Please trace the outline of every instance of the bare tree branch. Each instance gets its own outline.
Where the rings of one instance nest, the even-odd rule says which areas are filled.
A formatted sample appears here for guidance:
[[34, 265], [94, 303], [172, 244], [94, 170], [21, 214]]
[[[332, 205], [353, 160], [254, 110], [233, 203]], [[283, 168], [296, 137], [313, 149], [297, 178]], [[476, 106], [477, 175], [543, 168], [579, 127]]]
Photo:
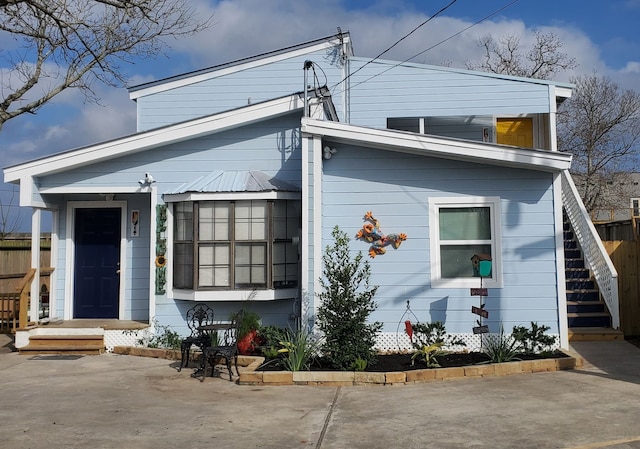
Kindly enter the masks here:
[[560, 150], [571, 152], [574, 156], [572, 171], [578, 180], [578, 185], [585, 207], [590, 211], [601, 208], [608, 208], [613, 195], [611, 186], [619, 183], [618, 179], [622, 173], [638, 170], [638, 157], [640, 153], [640, 93], [629, 90], [622, 91], [619, 86], [606, 77], [599, 77], [594, 74], [589, 76], [581, 76], [572, 80], [576, 85], [575, 94], [560, 107], [558, 115], [558, 145]]
[[528, 52], [524, 53], [519, 38], [511, 35], [505, 35], [497, 41], [490, 35], [482, 37], [477, 43], [484, 53], [480, 62], [467, 62], [466, 67], [471, 69], [522, 77], [541, 79], [551, 79], [557, 74], [577, 67], [576, 59], [560, 51], [564, 44], [553, 32], [547, 33], [535, 32], [536, 41]]
[[157, 56], [167, 45], [165, 39], [194, 34], [207, 28], [211, 20], [201, 20], [189, 5], [188, 0], [0, 0], [0, 33], [9, 33], [17, 43], [16, 50], [0, 49], [0, 57], [10, 64], [0, 75], [0, 128], [9, 120], [25, 113], [33, 113], [65, 89], [72, 88], [80, 89], [89, 101], [99, 101], [91, 87], [96, 81], [115, 86], [125, 84], [126, 76], [121, 67], [131, 57], [144, 58]]

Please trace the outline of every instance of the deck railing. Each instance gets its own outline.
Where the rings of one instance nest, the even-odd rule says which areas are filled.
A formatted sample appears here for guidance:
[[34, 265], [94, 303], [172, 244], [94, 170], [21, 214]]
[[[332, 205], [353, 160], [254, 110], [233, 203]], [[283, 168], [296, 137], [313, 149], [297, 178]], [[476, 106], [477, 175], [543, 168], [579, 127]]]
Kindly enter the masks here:
[[618, 330], [620, 323], [618, 293], [618, 274], [599, 236], [581, 199], [569, 172], [565, 170], [561, 175], [562, 183], [562, 199], [564, 208], [583, 253], [584, 260], [587, 266], [591, 271], [600, 291], [602, 297], [607, 306], [612, 319], [612, 327]]

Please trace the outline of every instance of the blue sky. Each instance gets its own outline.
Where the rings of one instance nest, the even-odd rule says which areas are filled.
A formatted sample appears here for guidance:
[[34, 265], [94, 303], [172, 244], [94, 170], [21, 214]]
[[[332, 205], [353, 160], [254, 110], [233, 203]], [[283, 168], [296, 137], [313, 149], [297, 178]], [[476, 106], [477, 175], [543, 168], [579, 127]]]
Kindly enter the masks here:
[[[213, 15], [213, 27], [200, 35], [170, 42], [166, 55], [153, 60], [135, 61], [124, 69], [133, 85], [273, 50], [333, 34], [338, 26], [351, 33], [356, 56], [374, 57], [439, 10], [449, 4], [452, 0], [234, 0], [228, 1], [192, 0], [191, 4], [205, 16]], [[464, 67], [465, 62], [478, 60], [477, 39], [487, 34], [499, 37], [508, 34], [519, 36], [524, 47], [531, 42], [535, 30], [555, 32], [565, 44], [564, 50], [580, 64], [574, 71], [559, 76], [559, 80], [567, 82], [570, 76], [594, 73], [610, 77], [622, 87], [640, 91], [640, 0], [458, 0], [441, 15], [429, 22], [383, 57], [402, 61], [503, 8], [498, 14], [418, 57], [414, 62]], [[96, 86], [101, 99], [100, 105], [86, 103], [78, 92], [70, 91], [62, 94], [35, 115], [28, 114], [7, 123], [0, 133], [0, 168], [13, 165], [46, 155], [132, 133], [135, 129], [135, 104], [129, 99], [127, 89]], [[6, 207], [10, 201], [12, 185], [0, 184], [0, 200]], [[21, 212], [22, 231], [30, 229], [29, 210]], [[0, 44], [8, 37], [0, 34]]]

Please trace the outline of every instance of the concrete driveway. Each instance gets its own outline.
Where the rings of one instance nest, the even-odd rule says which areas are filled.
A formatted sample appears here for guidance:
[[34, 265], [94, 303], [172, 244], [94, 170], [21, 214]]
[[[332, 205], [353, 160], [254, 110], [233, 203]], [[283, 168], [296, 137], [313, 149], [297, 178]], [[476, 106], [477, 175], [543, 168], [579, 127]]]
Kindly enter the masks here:
[[190, 377], [191, 370], [177, 372], [172, 361], [110, 354], [80, 357], [24, 356], [0, 350], [0, 447], [5, 449], [22, 448], [316, 448], [573, 448], [640, 448], [640, 349], [626, 342], [582, 342], [572, 348], [586, 359], [585, 366], [580, 370], [428, 383], [404, 386], [334, 387], [287, 386], [279, 387], [238, 386], [222, 378], [207, 378], [204, 384]]

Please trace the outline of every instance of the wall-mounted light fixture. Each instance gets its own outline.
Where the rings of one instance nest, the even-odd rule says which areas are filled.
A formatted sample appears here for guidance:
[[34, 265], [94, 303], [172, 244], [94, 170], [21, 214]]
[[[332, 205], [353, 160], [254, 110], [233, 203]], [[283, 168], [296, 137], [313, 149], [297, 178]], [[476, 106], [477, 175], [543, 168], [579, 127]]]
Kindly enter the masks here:
[[330, 148], [329, 146], [325, 146], [323, 149], [323, 157], [325, 160], [329, 160], [337, 151], [335, 148]]
[[150, 187], [153, 183], [157, 182], [156, 181], [151, 174], [147, 172], [146, 174], [145, 172], [144, 178], [138, 181], [141, 187], [145, 188], [146, 187]]

